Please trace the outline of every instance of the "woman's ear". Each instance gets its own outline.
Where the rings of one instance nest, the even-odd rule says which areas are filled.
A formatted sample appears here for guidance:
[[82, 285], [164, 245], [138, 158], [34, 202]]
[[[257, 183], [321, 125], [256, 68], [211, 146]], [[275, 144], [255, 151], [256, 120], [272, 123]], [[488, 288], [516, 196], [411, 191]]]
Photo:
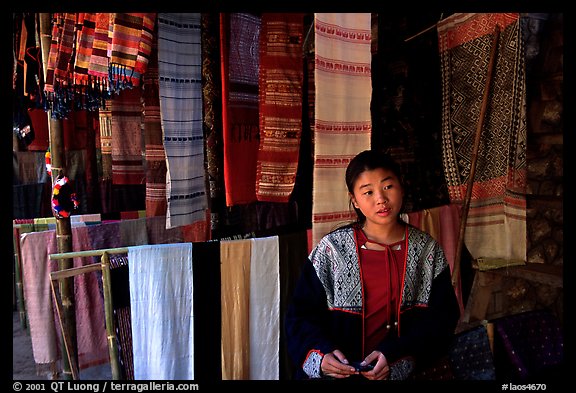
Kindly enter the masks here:
[[350, 193], [349, 194], [350, 200], [353, 206], [357, 209], [359, 208], [358, 205], [358, 204], [355, 197]]

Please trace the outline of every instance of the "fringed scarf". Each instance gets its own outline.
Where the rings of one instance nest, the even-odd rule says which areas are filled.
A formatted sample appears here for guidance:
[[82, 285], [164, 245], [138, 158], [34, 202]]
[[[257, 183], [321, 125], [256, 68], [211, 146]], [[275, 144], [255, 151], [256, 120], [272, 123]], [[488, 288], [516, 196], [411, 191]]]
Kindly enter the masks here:
[[482, 130], [480, 145], [464, 241], [473, 258], [492, 257], [507, 260], [526, 260], [526, 155], [527, 141], [526, 112], [525, 57], [518, 14], [455, 14], [439, 23], [438, 28], [442, 73], [443, 95], [442, 134], [444, 171], [451, 203], [463, 204], [471, 168], [472, 152], [486, 78], [493, 34], [496, 24], [500, 27], [501, 33], [498, 41], [497, 54], [484, 126]]
[[167, 228], [186, 225], [205, 220], [207, 207], [204, 161], [204, 141], [202, 123], [201, 58], [200, 13], [163, 13], [158, 15], [158, 61], [161, 120], [167, 164], [167, 203], [166, 224]]
[[350, 160], [359, 152], [370, 148], [371, 122], [370, 104], [371, 100], [371, 13], [352, 13], [330, 14], [316, 13], [315, 18], [315, 104], [313, 189], [312, 246], [316, 245], [320, 238], [340, 224], [354, 218], [355, 214], [348, 206], [348, 193], [345, 182], [345, 170]]
[[257, 163], [256, 196], [259, 201], [274, 202], [288, 202], [295, 185], [301, 134], [302, 134], [302, 100], [303, 66], [302, 52], [303, 36], [303, 14], [275, 14], [263, 13], [262, 18], [262, 30], [260, 36], [259, 110], [260, 114], [260, 140]]
[[52, 117], [58, 119], [66, 118], [70, 111], [78, 109], [96, 110], [104, 106], [105, 100], [111, 98], [114, 93], [140, 85], [140, 79], [146, 70], [150, 53], [156, 13], [55, 13], [53, 18], [52, 35], [44, 87], [45, 99], [45, 110], [51, 110]]

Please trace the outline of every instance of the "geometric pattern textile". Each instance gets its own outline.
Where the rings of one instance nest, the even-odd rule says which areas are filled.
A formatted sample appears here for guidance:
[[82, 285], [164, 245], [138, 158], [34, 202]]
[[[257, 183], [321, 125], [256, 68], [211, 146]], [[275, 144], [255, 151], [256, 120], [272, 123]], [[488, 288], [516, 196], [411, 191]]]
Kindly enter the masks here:
[[504, 260], [526, 260], [526, 153], [527, 145], [526, 108], [525, 57], [518, 14], [464, 14], [456, 13], [438, 23], [439, 46], [441, 63], [443, 104], [442, 113], [442, 135], [444, 172], [451, 202], [462, 205], [465, 197], [472, 164], [472, 150], [480, 115], [493, 35], [497, 25], [500, 31], [485, 120], [482, 129], [464, 241], [473, 258], [485, 257], [500, 258]]

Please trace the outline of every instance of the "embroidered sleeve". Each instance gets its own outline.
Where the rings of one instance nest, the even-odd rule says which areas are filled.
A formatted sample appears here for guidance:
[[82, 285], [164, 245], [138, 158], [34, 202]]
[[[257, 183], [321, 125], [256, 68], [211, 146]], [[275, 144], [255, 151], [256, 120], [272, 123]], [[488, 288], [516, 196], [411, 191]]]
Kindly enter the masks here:
[[303, 369], [306, 374], [311, 378], [321, 378], [321, 363], [324, 356], [318, 351], [310, 351], [303, 365]]
[[411, 375], [415, 368], [415, 363], [413, 358], [409, 357], [404, 357], [395, 362], [390, 365], [390, 371], [389, 380], [405, 380]]

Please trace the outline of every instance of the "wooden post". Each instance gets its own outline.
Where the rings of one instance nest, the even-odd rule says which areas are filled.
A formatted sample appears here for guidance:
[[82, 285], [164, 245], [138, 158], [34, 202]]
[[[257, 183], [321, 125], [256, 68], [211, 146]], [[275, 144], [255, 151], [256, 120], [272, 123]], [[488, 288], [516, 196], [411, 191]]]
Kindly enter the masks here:
[[486, 81], [483, 96], [480, 114], [478, 121], [473, 148], [471, 155], [471, 164], [465, 199], [463, 204], [458, 241], [452, 274], [452, 284], [455, 289], [458, 285], [460, 272], [460, 262], [467, 220], [475, 174], [481, 135], [486, 113], [493, 72], [496, 56], [500, 31], [497, 24], [495, 28], [491, 45], [491, 51], [489, 61]]
[[113, 309], [111, 283], [110, 266], [109, 256], [107, 252], [103, 252], [101, 259], [102, 278], [104, 297], [105, 315], [106, 329], [108, 342], [108, 346], [113, 380], [120, 380], [122, 376], [118, 356], [118, 348], [113, 316]]
[[[59, 280], [59, 287], [62, 300], [62, 312], [63, 328], [69, 340], [69, 345], [61, 344], [64, 349], [71, 352], [67, 356], [63, 356], [63, 379], [73, 379], [72, 366], [67, 359], [77, 364], [77, 348], [75, 314], [74, 283], [73, 278]], [[66, 163], [64, 151], [63, 128], [62, 120], [53, 119], [49, 110], [48, 115], [49, 120], [48, 124], [52, 170], [52, 186], [60, 174], [65, 175]], [[40, 31], [43, 72], [42, 76], [45, 82], [51, 39], [51, 13], [40, 13]], [[69, 217], [61, 218], [56, 217], [56, 230], [57, 246], [60, 253], [72, 251], [72, 231]], [[73, 264], [73, 259], [64, 259], [59, 261], [59, 270], [71, 268]]]

